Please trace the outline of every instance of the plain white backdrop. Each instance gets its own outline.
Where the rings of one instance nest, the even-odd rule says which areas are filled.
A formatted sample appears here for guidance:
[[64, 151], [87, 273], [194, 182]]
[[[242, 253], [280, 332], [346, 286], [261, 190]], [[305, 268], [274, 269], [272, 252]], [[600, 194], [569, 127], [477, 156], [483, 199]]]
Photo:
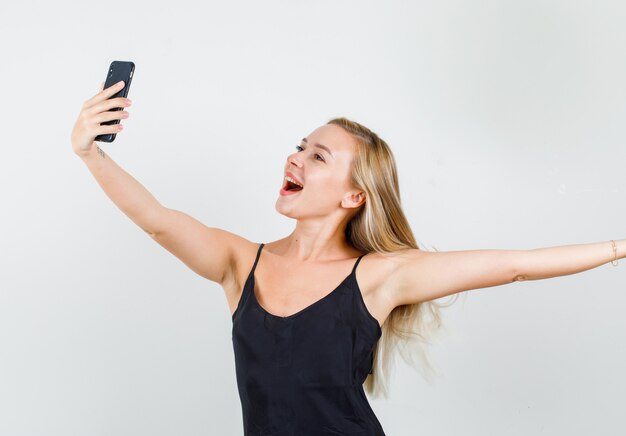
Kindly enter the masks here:
[[[268, 242], [287, 235], [296, 223], [274, 211], [285, 160], [302, 137], [335, 116], [345, 116], [371, 128], [389, 143], [397, 160], [403, 205], [421, 247], [443, 251], [489, 248], [524, 249], [626, 238], [626, 56], [626, 6], [619, 0], [555, 1], [290, 1], [176, 2], [4, 2], [0, 8], [0, 84], [2, 88], [2, 148], [0, 176], [0, 434], [10, 436], [43, 435], [241, 435], [243, 430], [234, 367], [229, 309], [221, 287], [197, 275], [152, 240], [112, 203], [71, 148], [70, 133], [83, 102], [95, 94], [112, 60], [131, 60], [137, 65], [129, 95], [131, 116], [113, 143], [100, 143], [105, 152], [138, 180], [165, 206], [186, 212], [208, 225], [227, 229], [256, 242]], [[626, 263], [615, 268], [609, 264], [579, 274], [470, 291], [443, 314], [449, 332], [430, 352], [441, 375], [431, 386], [400, 360], [392, 380], [390, 400], [369, 400], [388, 436], [624, 435]]]

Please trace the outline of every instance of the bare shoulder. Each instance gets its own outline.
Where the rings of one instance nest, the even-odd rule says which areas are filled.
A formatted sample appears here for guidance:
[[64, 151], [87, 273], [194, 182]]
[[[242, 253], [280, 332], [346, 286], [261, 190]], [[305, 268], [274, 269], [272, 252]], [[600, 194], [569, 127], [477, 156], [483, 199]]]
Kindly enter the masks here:
[[158, 223], [150, 234], [153, 240], [170, 252], [197, 274], [213, 282], [222, 283], [236, 270], [240, 253], [253, 244], [246, 239], [230, 231], [206, 225], [197, 219], [182, 211], [164, 207], [159, 209], [155, 215], [154, 221]]
[[369, 286], [373, 289], [381, 287], [387, 287], [393, 284], [394, 274], [400, 267], [410, 261], [423, 256], [425, 252], [418, 249], [407, 248], [389, 252], [370, 252], [362, 259], [363, 269], [363, 276], [371, 285]]
[[252, 268], [257, 253], [260, 246], [260, 242], [254, 242], [240, 236], [235, 237], [237, 238], [233, 238], [231, 262], [227, 271], [221, 284], [223, 288], [228, 300], [236, 300], [241, 290], [249, 272]]
[[403, 298], [406, 281], [404, 276], [405, 272], [409, 266], [413, 266], [413, 274], [423, 274], [421, 270], [416, 270], [415, 265], [426, 265], [425, 260], [437, 253], [431, 252], [416, 248], [406, 248], [384, 255], [384, 261], [380, 262], [385, 265], [385, 273], [383, 281], [383, 286], [388, 297], [394, 307], [407, 304], [407, 301]]
[[400, 284], [397, 277], [397, 273], [402, 266], [412, 259], [423, 256], [424, 251], [417, 249], [408, 248], [385, 253], [377, 252], [370, 252], [363, 258], [360, 265], [357, 269], [357, 280], [365, 302], [371, 313], [383, 324], [390, 312], [399, 305], [399, 299], [398, 297]]

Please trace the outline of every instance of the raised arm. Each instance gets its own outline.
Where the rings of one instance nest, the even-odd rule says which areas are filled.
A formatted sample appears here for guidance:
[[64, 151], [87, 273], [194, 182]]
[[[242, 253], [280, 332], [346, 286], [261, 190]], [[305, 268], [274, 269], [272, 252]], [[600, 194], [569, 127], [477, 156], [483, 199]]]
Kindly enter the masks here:
[[395, 265], [387, 280], [386, 288], [391, 290], [395, 305], [412, 304], [439, 298], [463, 291], [489, 287], [525, 280], [537, 280], [573, 274], [594, 268], [614, 260], [626, 257], [626, 239], [615, 241], [615, 252], [611, 241], [521, 250], [507, 250], [491, 249], [439, 252], [430, 252], [414, 249], [405, 250], [390, 259]]
[[117, 207], [154, 240], [177, 257], [191, 269], [203, 277], [221, 284], [234, 265], [233, 257], [234, 245], [244, 239], [222, 229], [208, 227], [186, 214], [163, 206], [157, 200], [144, 186], [118, 165], [93, 141], [97, 134], [119, 132], [117, 125], [100, 125], [100, 123], [116, 118], [127, 118], [123, 111], [107, 111], [111, 107], [130, 106], [123, 98], [107, 99], [121, 88], [115, 85], [104, 90], [101, 85], [100, 92], [84, 103], [72, 132], [72, 146], [74, 151], [83, 161], [107, 196], [114, 202]]

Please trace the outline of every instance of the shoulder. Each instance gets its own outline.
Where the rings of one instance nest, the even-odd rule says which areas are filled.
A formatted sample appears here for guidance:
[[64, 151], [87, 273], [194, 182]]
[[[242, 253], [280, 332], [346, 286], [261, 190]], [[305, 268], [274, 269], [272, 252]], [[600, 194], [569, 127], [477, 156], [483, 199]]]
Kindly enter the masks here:
[[262, 242], [255, 242], [240, 236], [233, 239], [232, 246], [232, 252], [228, 270], [221, 285], [227, 294], [231, 292], [237, 293], [242, 287], [249, 272], [252, 268], [255, 259], [260, 246]]
[[372, 294], [372, 299], [385, 306], [390, 310], [397, 306], [397, 295], [400, 284], [398, 278], [398, 272], [401, 271], [402, 267], [416, 259], [425, 257], [429, 253], [423, 250], [411, 248], [405, 248], [388, 252], [369, 252], [362, 258], [358, 269], [358, 279], [362, 289], [363, 294]]
[[361, 261], [362, 265], [369, 270], [373, 271], [374, 275], [386, 276], [391, 273], [400, 266], [411, 260], [424, 255], [425, 251], [411, 248], [406, 248], [388, 252], [381, 252], [373, 251], [365, 253]]

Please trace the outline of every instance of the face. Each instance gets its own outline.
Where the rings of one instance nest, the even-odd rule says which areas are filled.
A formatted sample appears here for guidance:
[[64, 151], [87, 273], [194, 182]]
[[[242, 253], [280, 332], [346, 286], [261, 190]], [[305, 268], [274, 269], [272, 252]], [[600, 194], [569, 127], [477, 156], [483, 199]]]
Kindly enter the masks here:
[[[283, 215], [296, 219], [326, 216], [330, 214], [341, 213], [352, 213], [364, 200], [363, 193], [350, 184], [350, 175], [352, 162], [356, 149], [355, 139], [341, 127], [329, 123], [314, 130], [298, 144], [295, 152], [288, 156], [285, 166], [279, 197], [276, 202], [276, 210]], [[303, 185], [302, 190], [287, 190], [290, 186], [285, 178], [287, 174]]]

